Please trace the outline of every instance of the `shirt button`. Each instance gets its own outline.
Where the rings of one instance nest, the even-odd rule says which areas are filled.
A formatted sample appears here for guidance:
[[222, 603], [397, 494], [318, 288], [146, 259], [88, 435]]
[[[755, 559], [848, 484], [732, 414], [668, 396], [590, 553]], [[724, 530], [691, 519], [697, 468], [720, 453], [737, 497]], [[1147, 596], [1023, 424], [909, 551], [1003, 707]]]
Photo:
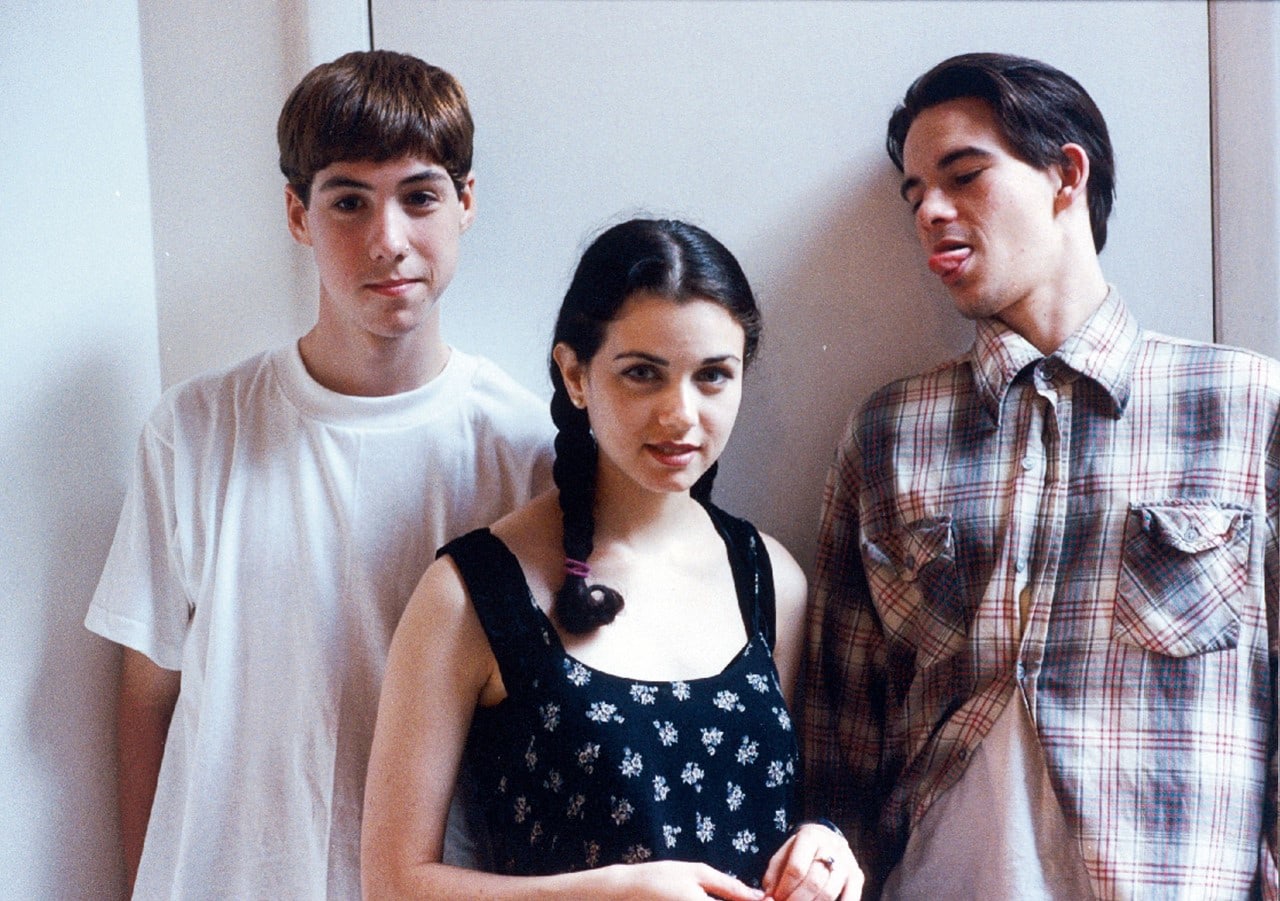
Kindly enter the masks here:
[[1021, 464], [1022, 468], [1027, 471], [1032, 471], [1035, 467], [1035, 461], [1029, 456], [1022, 458]]
[[1186, 529], [1185, 537], [1192, 542], [1199, 538], [1200, 534], [1199, 530], [1193, 526]]
[[961, 762], [967, 760], [968, 754], [968, 749], [964, 747], [960, 747], [957, 752], [957, 757]]
[[1018, 559], [1015, 563], [1015, 571], [1020, 574], [1026, 570], [1027, 565], [1025, 559]]
[[1018, 661], [1016, 665], [1016, 676], [1018, 681], [1020, 682], [1024, 680], [1026, 674], [1024, 665], [1022, 661]]

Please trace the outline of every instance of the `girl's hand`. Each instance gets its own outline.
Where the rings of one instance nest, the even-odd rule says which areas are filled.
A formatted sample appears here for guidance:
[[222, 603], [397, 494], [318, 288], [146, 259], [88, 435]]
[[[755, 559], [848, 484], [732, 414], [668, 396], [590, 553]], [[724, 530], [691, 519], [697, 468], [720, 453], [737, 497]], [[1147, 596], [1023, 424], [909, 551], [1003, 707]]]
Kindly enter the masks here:
[[770, 898], [779, 901], [855, 901], [861, 896], [863, 875], [846, 840], [838, 833], [820, 824], [808, 823], [802, 825], [773, 856], [761, 883]]
[[765, 892], [750, 887], [735, 878], [704, 864], [679, 861], [657, 861], [637, 864], [621, 864], [605, 867], [595, 872], [609, 881], [605, 893], [607, 897], [638, 901], [705, 901], [709, 898], [725, 901], [764, 901]]

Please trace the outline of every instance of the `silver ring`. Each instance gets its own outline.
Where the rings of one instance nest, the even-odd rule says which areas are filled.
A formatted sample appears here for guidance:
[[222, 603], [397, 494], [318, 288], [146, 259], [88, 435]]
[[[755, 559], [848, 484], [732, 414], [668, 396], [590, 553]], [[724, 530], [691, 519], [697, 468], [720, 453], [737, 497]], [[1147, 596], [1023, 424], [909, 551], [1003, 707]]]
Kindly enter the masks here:
[[826, 867], [829, 872], [833, 870], [835, 862], [835, 857], [828, 854], [827, 856], [817, 857], [816, 862], [820, 863]]

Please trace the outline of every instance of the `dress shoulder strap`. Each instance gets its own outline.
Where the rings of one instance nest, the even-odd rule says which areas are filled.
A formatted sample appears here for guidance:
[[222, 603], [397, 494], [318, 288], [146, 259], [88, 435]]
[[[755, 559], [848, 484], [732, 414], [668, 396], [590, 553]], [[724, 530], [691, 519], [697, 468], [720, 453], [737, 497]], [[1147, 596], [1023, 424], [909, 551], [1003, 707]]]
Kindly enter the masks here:
[[506, 545], [485, 527], [468, 533], [448, 543], [438, 551], [437, 557], [449, 555], [458, 569], [495, 657], [508, 690], [528, 678], [536, 661], [552, 643], [548, 622], [534, 602], [519, 562]]
[[708, 502], [705, 506], [715, 526], [725, 542], [744, 622], [751, 633], [761, 632], [771, 650], [776, 643], [776, 602], [772, 569], [767, 549], [758, 531], [750, 522], [732, 515]]

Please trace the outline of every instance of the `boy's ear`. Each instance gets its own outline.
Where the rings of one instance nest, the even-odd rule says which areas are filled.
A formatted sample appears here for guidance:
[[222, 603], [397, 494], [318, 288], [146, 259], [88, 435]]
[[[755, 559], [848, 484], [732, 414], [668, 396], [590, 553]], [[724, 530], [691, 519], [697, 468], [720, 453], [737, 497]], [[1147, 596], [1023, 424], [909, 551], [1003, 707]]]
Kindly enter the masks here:
[[558, 367], [565, 385], [571, 404], [580, 409], [585, 409], [585, 393], [584, 388], [585, 368], [580, 362], [576, 354], [570, 346], [560, 341], [553, 348], [552, 357]]
[[1090, 167], [1088, 155], [1084, 148], [1074, 143], [1064, 144], [1061, 150], [1062, 160], [1057, 167], [1058, 174], [1061, 180], [1057, 192], [1057, 205], [1059, 210], [1068, 206], [1077, 199], [1085, 200]]
[[288, 228], [295, 241], [302, 245], [311, 246], [312, 242], [309, 233], [308, 211], [306, 206], [291, 185], [286, 185], [285, 190], [286, 213]]
[[474, 220], [476, 212], [475, 199], [475, 178], [473, 174], [468, 174], [462, 190], [459, 195], [459, 200], [462, 210], [460, 223], [461, 231], [465, 232], [470, 226]]

